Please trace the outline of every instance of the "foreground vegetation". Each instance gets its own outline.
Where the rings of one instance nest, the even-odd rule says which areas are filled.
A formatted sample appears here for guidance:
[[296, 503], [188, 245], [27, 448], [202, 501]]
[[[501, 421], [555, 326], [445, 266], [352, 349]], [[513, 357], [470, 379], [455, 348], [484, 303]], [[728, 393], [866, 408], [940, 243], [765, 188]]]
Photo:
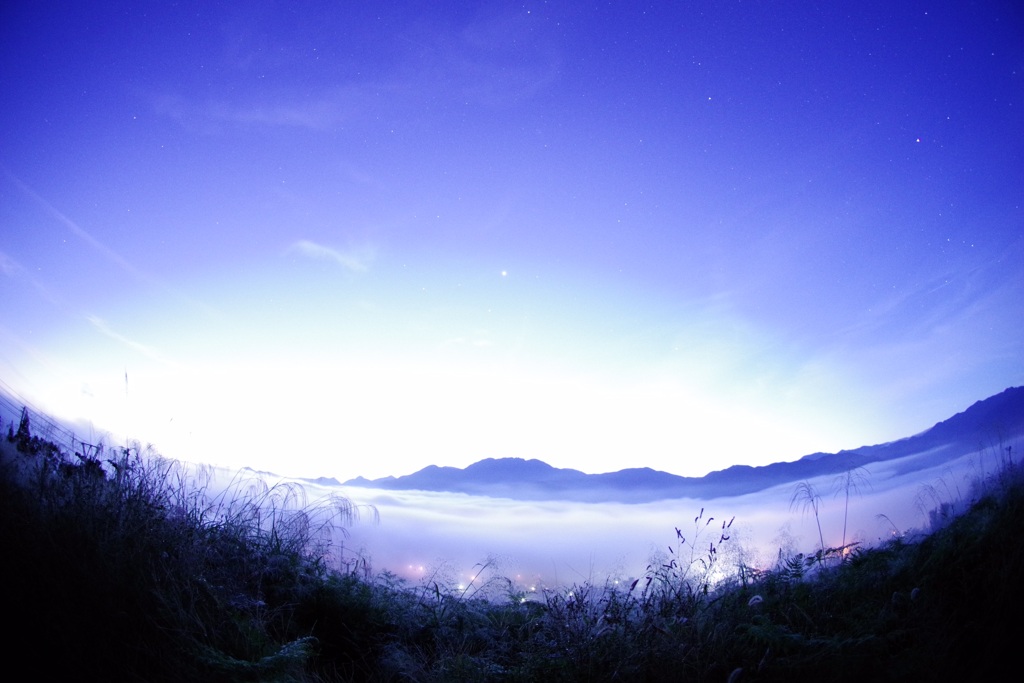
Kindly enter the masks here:
[[343, 499], [305, 507], [298, 489], [244, 484], [217, 494], [181, 465], [140, 453], [138, 448], [68, 452], [31, 434], [27, 412], [0, 447], [0, 545], [5, 559], [4, 604], [13, 631], [6, 650], [43, 678], [160, 681], [576, 681], [994, 680], [1012, 658], [1009, 649], [1022, 604], [1024, 497], [1023, 469], [1007, 458], [998, 474], [978, 486], [968, 511], [914, 540], [898, 536], [883, 546], [783, 557], [770, 569], [730, 566], [722, 582], [718, 548], [729, 541], [729, 526], [700, 514], [676, 534], [676, 544], [635, 581], [579, 585], [530, 597], [493, 576], [485, 586], [408, 585], [388, 573], [375, 576], [328, 565], [330, 530], [351, 522], [356, 511]]

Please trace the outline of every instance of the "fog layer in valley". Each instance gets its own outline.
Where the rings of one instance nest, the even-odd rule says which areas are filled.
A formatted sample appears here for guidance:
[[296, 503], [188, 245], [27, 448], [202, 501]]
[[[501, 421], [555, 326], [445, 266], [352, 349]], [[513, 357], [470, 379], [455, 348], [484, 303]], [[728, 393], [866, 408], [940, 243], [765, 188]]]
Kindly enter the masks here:
[[[708, 500], [676, 499], [643, 504], [531, 502], [447, 493], [305, 486], [310, 500], [339, 491], [364, 511], [345, 535], [336, 535], [334, 560], [352, 565], [356, 560], [373, 571], [388, 570], [410, 580], [466, 582], [482, 566], [527, 585], [549, 585], [640, 576], [652, 559], [681, 549], [683, 560], [691, 557], [689, 543], [695, 538], [698, 558], [721, 539], [723, 523], [735, 518], [728, 532], [730, 538], [718, 546], [719, 566], [726, 571], [740, 562], [763, 569], [773, 565], [780, 553], [814, 553], [820, 545], [815, 514], [801, 497], [794, 502], [795, 482], [744, 496]], [[950, 462], [928, 467], [928, 453], [866, 466], [850, 488], [846, 541], [870, 545], [929, 527], [929, 511], [943, 503], [960, 504], [971, 499], [971, 482], [994, 472], [999, 458], [997, 449], [984, 449]], [[827, 548], [842, 544], [846, 492], [837, 476], [809, 480], [821, 498], [818, 505], [820, 526]], [[687, 545], [680, 549], [676, 529], [686, 538]], [[376, 524], [369, 506], [380, 516]], [[703, 508], [703, 518], [694, 523]]]

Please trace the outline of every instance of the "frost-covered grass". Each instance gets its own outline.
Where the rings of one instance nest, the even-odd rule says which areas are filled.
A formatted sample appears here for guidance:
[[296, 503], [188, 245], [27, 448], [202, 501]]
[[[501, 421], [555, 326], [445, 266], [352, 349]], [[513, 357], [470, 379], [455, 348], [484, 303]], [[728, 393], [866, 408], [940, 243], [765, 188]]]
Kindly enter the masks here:
[[6, 649], [40, 676], [82, 679], [167, 681], [585, 681], [978, 680], [996, 676], [1012, 658], [1010, 648], [1022, 605], [1024, 490], [1023, 469], [1009, 458], [962, 501], [963, 514], [943, 520], [929, 536], [899, 537], [875, 548], [813, 549], [810, 555], [779, 556], [773, 567], [725, 566], [731, 523], [701, 512], [680, 527], [666, 550], [640, 575], [525, 593], [484, 562], [473, 581], [461, 586], [437, 573], [417, 584], [332, 558], [331, 535], [351, 522], [356, 511], [343, 498], [309, 507], [298, 488], [240, 481], [214, 492], [203, 473], [132, 448], [77, 455], [30, 435], [28, 424], [0, 445], [0, 540], [5, 566], [5, 611], [14, 630]]

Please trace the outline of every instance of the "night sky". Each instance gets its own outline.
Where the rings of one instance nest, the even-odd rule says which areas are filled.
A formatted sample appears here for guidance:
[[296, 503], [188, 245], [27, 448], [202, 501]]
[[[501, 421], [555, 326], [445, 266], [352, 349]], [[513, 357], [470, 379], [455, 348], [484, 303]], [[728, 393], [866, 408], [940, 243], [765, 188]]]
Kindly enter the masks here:
[[1024, 379], [1024, 14], [1016, 2], [611, 2], [431, 3], [323, 2], [11, 3], [0, 6], [0, 378], [10, 391], [63, 419], [89, 419], [111, 439], [138, 438], [172, 457], [307, 476], [398, 476], [430, 464], [464, 466], [486, 457], [519, 456], [595, 473], [642, 465], [690, 476], [740, 463], [761, 464], [906, 437]]

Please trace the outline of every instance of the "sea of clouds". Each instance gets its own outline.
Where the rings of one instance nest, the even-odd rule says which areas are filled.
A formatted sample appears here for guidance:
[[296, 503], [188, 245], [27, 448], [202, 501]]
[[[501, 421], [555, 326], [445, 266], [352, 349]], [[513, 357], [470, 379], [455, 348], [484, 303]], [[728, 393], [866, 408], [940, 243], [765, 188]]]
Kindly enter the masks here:
[[310, 501], [341, 494], [355, 504], [360, 514], [350, 526], [335, 531], [332, 560], [342, 566], [360, 566], [369, 571], [387, 570], [411, 581], [433, 581], [440, 577], [457, 585], [473, 580], [483, 566], [524, 586], [573, 584], [585, 581], [626, 580], [642, 575], [650, 564], [675, 554], [685, 560], [704, 557], [715, 544], [717, 564], [726, 571], [740, 563], [761, 569], [773, 566], [781, 554], [812, 553], [819, 548], [818, 521], [827, 547], [841, 546], [845, 517], [847, 543], [858, 542], [870, 546], [897, 536], [912, 536], [930, 528], [929, 512], [944, 503], [962, 506], [972, 496], [972, 482], [995, 472], [997, 454], [981, 450], [953, 461], [931, 464], [927, 453], [865, 466], [848, 497], [839, 476], [820, 477], [809, 481], [820, 496], [817, 519], [802, 497], [793, 502], [796, 484], [779, 485], [750, 495], [703, 500], [677, 499], [638, 504], [521, 501], [453, 493], [378, 490], [365, 488], [303, 485]]

